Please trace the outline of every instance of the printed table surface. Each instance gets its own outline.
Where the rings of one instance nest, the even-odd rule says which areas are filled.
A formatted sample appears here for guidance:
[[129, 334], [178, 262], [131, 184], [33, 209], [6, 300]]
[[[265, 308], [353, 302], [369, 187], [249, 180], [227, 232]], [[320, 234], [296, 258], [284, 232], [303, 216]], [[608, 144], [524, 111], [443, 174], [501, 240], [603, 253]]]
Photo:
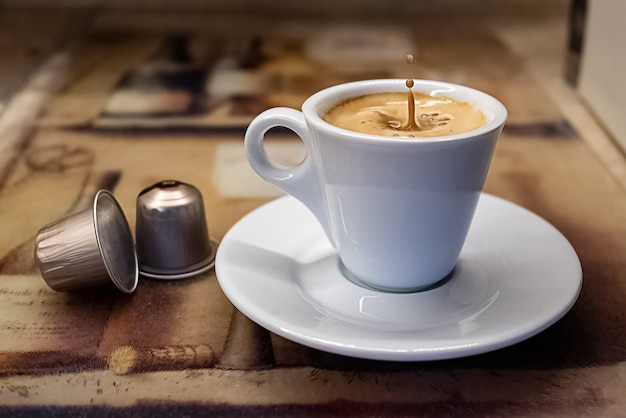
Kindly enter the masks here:
[[[274, 416], [480, 416], [505, 417], [624, 416], [626, 412], [626, 234], [626, 199], [623, 155], [608, 142], [602, 142], [574, 116], [575, 95], [558, 95], [520, 45], [515, 45], [515, 34], [474, 23], [447, 25], [443, 22], [433, 38], [431, 27], [402, 29], [359, 24], [346, 31], [332, 25], [316, 28], [277, 24], [270, 33], [232, 36], [204, 31], [175, 32], [106, 30], [96, 26], [76, 41], [57, 46], [43, 40], [22, 40], [0, 51], [4, 55], [30, 41], [43, 43], [41, 61], [20, 57], [1, 62], [0, 74], [29, 74], [3, 101], [0, 131], [0, 416], [91, 415]], [[66, 215], [89, 208], [97, 189], [112, 190], [134, 231], [136, 197], [141, 190], [164, 179], [176, 179], [196, 186], [203, 195], [210, 235], [219, 241], [245, 215], [282, 194], [253, 174], [244, 156], [243, 137], [246, 125], [259, 111], [276, 106], [298, 107], [307, 96], [321, 88], [349, 80], [389, 77], [439, 79], [472, 86], [498, 97], [510, 111], [509, 119], [498, 144], [484, 191], [529, 209], [556, 227], [574, 247], [583, 267], [583, 287], [577, 302], [565, 316], [543, 332], [512, 346], [476, 356], [429, 362], [378, 361], [346, 357], [309, 348], [269, 332], [236, 310], [221, 290], [213, 270], [191, 279], [166, 281], [142, 278], [131, 296], [108, 288], [58, 294], [47, 286], [32, 260], [37, 229]], [[284, 132], [271, 132], [265, 144], [273, 161], [296, 165], [304, 156], [301, 141]], [[407, 49], [417, 56], [410, 66], [403, 61]], [[20, 77], [5, 76], [3, 90]]]

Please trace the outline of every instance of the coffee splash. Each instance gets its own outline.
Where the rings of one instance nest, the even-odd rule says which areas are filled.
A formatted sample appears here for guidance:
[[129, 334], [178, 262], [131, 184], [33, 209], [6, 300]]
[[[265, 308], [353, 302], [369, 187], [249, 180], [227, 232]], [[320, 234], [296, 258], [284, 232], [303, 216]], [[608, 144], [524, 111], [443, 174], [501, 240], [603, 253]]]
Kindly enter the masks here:
[[405, 84], [408, 89], [407, 98], [407, 111], [408, 111], [406, 128], [405, 129], [406, 131], [421, 130], [416, 120], [415, 115], [415, 98], [413, 94], [412, 88], [414, 85], [413, 79], [407, 79]]
[[[415, 116], [415, 100], [412, 89], [414, 85], [414, 80], [410, 78], [406, 80], [405, 84], [408, 89], [407, 98], [408, 123], [406, 125], [405, 130], [409, 131], [414, 130], [419, 130], [419, 127], [416, 121]], [[405, 56], [405, 61], [409, 66], [414, 60], [414, 55], [408, 52]]]
[[[324, 116], [324, 120], [338, 127], [358, 132], [370, 134], [397, 137], [432, 137], [456, 134], [469, 131], [484, 125], [486, 121], [484, 114], [468, 103], [462, 102], [443, 96], [432, 96], [422, 93], [413, 93], [415, 82], [411, 77], [404, 81], [408, 91], [404, 93], [379, 93], [352, 98], [339, 103], [330, 109]], [[415, 56], [408, 52], [403, 59], [408, 64], [413, 63]]]
[[[407, 78], [405, 84], [408, 89], [407, 96], [407, 122], [403, 124], [393, 120], [389, 120], [389, 126], [396, 129], [409, 133], [413, 131], [421, 131], [433, 129], [437, 126], [442, 126], [448, 124], [454, 117], [450, 114], [443, 114], [437, 111], [428, 113], [423, 113], [418, 116], [416, 114], [415, 97], [412, 90], [415, 81], [411, 78]], [[413, 54], [407, 53], [404, 58], [406, 64], [411, 65], [415, 58]], [[413, 136], [409, 134], [408, 136]]]

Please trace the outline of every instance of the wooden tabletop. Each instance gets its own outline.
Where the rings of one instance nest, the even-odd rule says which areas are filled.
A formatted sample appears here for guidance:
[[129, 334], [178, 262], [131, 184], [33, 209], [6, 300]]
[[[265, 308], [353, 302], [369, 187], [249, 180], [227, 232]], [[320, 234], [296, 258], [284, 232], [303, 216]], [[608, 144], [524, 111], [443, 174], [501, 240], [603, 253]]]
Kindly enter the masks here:
[[[433, 21], [415, 28], [352, 22], [346, 32], [344, 24], [277, 24], [265, 32], [250, 26], [229, 35], [197, 24], [186, 29], [184, 23], [132, 30], [100, 17], [80, 26], [65, 15], [30, 18], [2, 15], [47, 27], [56, 39], [12, 34], [14, 42], [1, 43], [0, 79], [3, 90], [0, 135], [0, 416], [30, 416], [51, 413], [103, 416], [109, 414], [211, 416], [491, 416], [505, 417], [624, 416], [626, 412], [626, 263], [626, 161], [562, 76], [567, 20], [561, 15], [529, 20]], [[530, 209], [560, 230], [575, 248], [583, 268], [583, 288], [577, 303], [560, 321], [538, 335], [513, 346], [477, 356], [434, 362], [386, 362], [348, 358], [308, 348], [266, 331], [233, 308], [220, 289], [214, 271], [190, 279], [173, 281], [141, 279], [136, 292], [127, 296], [113, 289], [87, 289], [78, 293], [56, 293], [47, 286], [33, 262], [34, 239], [40, 226], [89, 207], [97, 189], [112, 190], [134, 231], [136, 197], [141, 190], [163, 179], [176, 179], [196, 186], [203, 195], [210, 234], [218, 240], [244, 215], [282, 194], [258, 178], [246, 163], [242, 140], [247, 122], [263, 108], [282, 105], [298, 107], [304, 98], [318, 89], [344, 81], [377, 77], [409, 77], [445, 80], [475, 87], [496, 96], [507, 106], [510, 116], [497, 147], [485, 191]], [[274, 161], [295, 164], [304, 156], [299, 140], [278, 132], [266, 144]], [[356, 66], [335, 65], [343, 54], [332, 49], [338, 39], [352, 41], [366, 52], [351, 60]], [[403, 60], [406, 44], [416, 52], [416, 62], [410, 67]], [[397, 61], [386, 52], [400, 52]]]

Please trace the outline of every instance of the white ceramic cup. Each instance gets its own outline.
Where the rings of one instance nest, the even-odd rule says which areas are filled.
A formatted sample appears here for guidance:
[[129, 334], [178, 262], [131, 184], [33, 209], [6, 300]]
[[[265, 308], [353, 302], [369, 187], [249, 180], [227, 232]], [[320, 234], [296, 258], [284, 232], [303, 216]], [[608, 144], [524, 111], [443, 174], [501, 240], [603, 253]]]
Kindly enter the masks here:
[[[472, 104], [483, 112], [487, 121], [485, 125], [470, 132], [431, 138], [395, 138], [359, 133], [335, 127], [322, 119], [326, 111], [339, 102], [348, 98], [379, 92], [407, 92], [404, 79], [388, 79], [355, 82], [334, 86], [314, 94], [303, 103], [301, 112], [290, 108], [272, 108], [258, 115], [250, 124], [244, 137], [248, 161], [260, 176], [303, 202], [319, 221], [332, 244], [338, 251], [344, 273], [350, 279], [380, 290], [399, 292], [410, 292], [429, 288], [446, 278], [453, 270], [463, 247], [490, 164], [496, 142], [507, 117], [507, 110], [498, 100], [480, 91], [446, 82], [415, 80], [413, 91], [438, 96], [446, 96]], [[293, 167], [278, 167], [268, 160], [264, 148], [264, 134], [273, 127], [285, 127], [296, 133], [303, 140], [307, 155], [301, 164]]]

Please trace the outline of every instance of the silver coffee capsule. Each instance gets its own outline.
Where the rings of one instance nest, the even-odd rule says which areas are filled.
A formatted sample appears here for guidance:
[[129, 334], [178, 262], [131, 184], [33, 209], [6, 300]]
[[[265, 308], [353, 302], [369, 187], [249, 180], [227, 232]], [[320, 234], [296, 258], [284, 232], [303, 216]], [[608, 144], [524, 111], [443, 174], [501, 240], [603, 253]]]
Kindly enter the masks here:
[[55, 291], [70, 291], [88, 287], [113, 284], [124, 293], [132, 293], [136, 288], [138, 281], [138, 262], [131, 230], [119, 204], [110, 192], [101, 189], [95, 196], [92, 208], [77, 213], [51, 223], [41, 228], [37, 234], [35, 246], [35, 261], [45, 282]]
[[160, 279], [180, 279], [194, 276], [209, 270], [214, 264], [217, 242], [210, 238], [205, 216], [205, 209], [201, 193], [194, 186], [174, 180], [166, 180], [158, 183], [142, 191], [137, 198], [136, 223], [136, 238], [140, 272], [143, 276]]

